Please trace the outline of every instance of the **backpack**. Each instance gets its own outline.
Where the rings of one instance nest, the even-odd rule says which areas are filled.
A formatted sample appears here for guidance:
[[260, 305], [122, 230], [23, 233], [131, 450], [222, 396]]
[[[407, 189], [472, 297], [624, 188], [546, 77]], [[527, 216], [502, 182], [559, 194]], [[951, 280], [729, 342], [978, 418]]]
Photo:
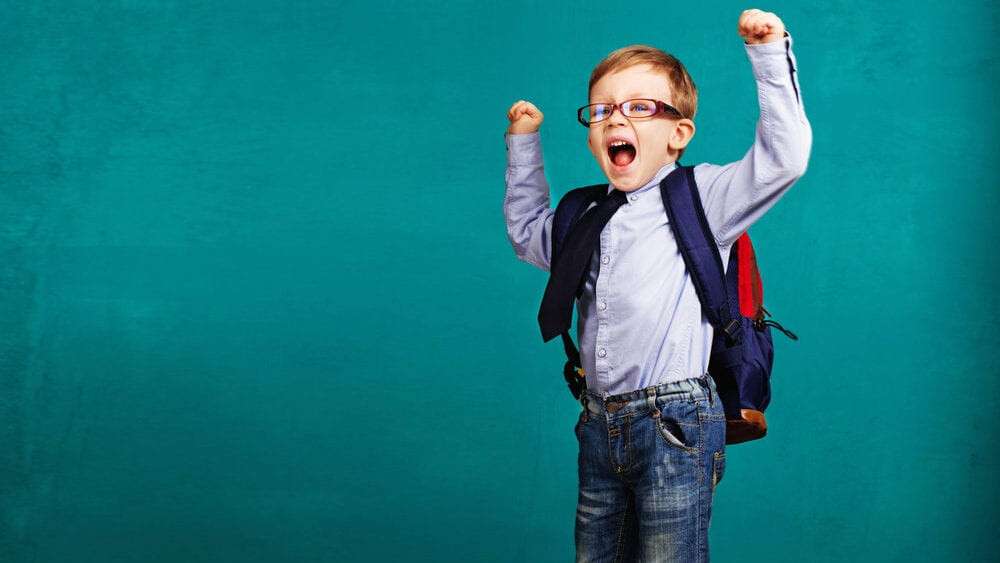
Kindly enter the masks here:
[[[721, 257], [708, 224], [694, 178], [694, 168], [678, 164], [660, 183], [661, 195], [668, 218], [687, 269], [690, 273], [705, 316], [715, 329], [708, 371], [713, 378], [724, 407], [726, 419], [726, 444], [734, 444], [765, 437], [767, 428], [764, 413], [770, 401], [770, 379], [773, 363], [773, 347], [770, 326], [776, 327], [792, 340], [798, 340], [797, 336], [774, 321], [764, 318], [771, 315], [763, 306], [763, 291], [754, 251], [748, 234], [744, 232], [735, 242], [724, 274]], [[607, 193], [608, 183], [572, 189], [560, 199], [553, 218], [552, 245], [552, 263], [556, 258], [570, 229], [589, 207]], [[573, 396], [578, 400], [586, 384], [578, 350], [567, 332], [561, 334], [567, 358], [564, 368], [564, 377]]]

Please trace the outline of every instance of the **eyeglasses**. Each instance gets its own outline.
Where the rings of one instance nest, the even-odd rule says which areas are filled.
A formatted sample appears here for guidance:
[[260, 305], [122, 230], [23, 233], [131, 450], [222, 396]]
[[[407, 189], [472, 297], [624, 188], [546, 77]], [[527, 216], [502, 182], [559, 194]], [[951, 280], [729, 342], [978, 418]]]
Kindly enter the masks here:
[[674, 107], [659, 100], [647, 99], [630, 99], [619, 104], [609, 103], [598, 103], [586, 105], [578, 109], [578, 119], [583, 126], [588, 127], [592, 124], [609, 118], [616, 108], [620, 108], [623, 115], [628, 118], [644, 118], [651, 117], [659, 113], [665, 113], [677, 118], [683, 118], [682, 114]]

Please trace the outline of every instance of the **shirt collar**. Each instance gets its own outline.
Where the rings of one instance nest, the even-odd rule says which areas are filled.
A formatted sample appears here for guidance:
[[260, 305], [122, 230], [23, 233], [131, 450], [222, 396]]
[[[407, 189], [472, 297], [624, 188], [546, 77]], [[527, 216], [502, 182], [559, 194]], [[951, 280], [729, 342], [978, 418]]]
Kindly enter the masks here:
[[[676, 166], [676, 162], [671, 162], [661, 167], [654, 175], [650, 181], [640, 188], [628, 193], [629, 195], [642, 193], [647, 191], [661, 182]], [[612, 189], [616, 189], [614, 185], [609, 183], [607, 193], [611, 193]]]

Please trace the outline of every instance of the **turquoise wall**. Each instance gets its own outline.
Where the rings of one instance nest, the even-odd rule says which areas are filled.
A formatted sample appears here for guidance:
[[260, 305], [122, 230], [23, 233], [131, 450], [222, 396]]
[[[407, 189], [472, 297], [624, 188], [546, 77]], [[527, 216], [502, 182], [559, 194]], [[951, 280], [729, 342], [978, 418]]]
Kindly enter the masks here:
[[[0, 560], [18, 562], [569, 561], [573, 558], [578, 408], [561, 382], [562, 349], [540, 339], [535, 316], [547, 276], [514, 256], [503, 223], [506, 110], [517, 98], [530, 99], [546, 113], [542, 136], [553, 195], [602, 179], [573, 111], [584, 102], [590, 69], [609, 51], [633, 42], [657, 45], [684, 60], [701, 91], [697, 133], [685, 162], [731, 162], [751, 144], [757, 115], [756, 87], [735, 25], [744, 3], [513, 3], [202, 3], [122, 1], [94, 3], [6, 3], [0, 11], [0, 506]], [[727, 474], [717, 492], [710, 535], [714, 561], [986, 561], [996, 547], [998, 439], [997, 225], [997, 16], [989, 2], [881, 3], [785, 2], [757, 6], [780, 14], [795, 39], [803, 99], [815, 135], [809, 172], [752, 231], [763, 271], [767, 308], [802, 340], [777, 339], [768, 438], [728, 448]]]

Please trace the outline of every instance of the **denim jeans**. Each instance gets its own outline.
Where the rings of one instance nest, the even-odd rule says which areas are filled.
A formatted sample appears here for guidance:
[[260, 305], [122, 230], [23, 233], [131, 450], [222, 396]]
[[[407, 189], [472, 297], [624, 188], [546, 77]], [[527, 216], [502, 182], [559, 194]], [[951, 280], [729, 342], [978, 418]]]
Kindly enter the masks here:
[[579, 442], [579, 492], [575, 526], [576, 562], [709, 562], [708, 534], [713, 494], [725, 470], [725, 414], [714, 381], [708, 373], [697, 377], [671, 382], [605, 398], [588, 391], [581, 394], [582, 411], [574, 430]]

